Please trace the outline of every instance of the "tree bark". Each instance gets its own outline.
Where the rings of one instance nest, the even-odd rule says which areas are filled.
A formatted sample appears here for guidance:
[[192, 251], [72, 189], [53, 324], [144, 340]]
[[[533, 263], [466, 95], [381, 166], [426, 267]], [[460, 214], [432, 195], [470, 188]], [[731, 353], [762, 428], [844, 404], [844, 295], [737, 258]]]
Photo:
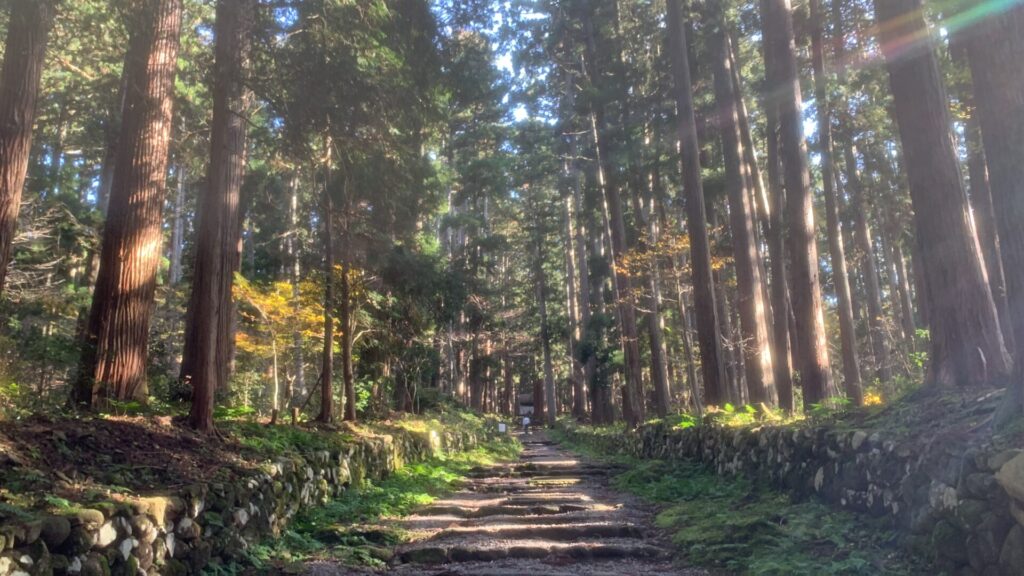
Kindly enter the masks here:
[[978, 24], [968, 47], [972, 76], [976, 90], [975, 96], [989, 171], [992, 197], [1006, 278], [1008, 316], [1011, 321], [1007, 331], [1013, 335], [1016, 384], [1014, 388], [1018, 413], [1024, 400], [1024, 323], [1024, 228], [1020, 225], [1024, 218], [1024, 92], [1024, 71], [1020, 68], [1024, 53], [1024, 6], [1014, 2], [1004, 14], [993, 14]]
[[172, 218], [172, 233], [170, 241], [170, 257], [168, 279], [168, 286], [175, 286], [181, 281], [183, 274], [183, 257], [185, 220], [184, 216], [185, 196], [185, 171], [183, 165], [178, 165], [176, 171], [176, 183], [173, 207], [174, 212]]
[[46, 46], [55, 15], [57, 0], [13, 0], [11, 4], [2, 72], [0, 72], [0, 297], [2, 295], [12, 255], [12, 248], [30, 156], [40, 83], [45, 61]]
[[[792, 371], [793, 367], [790, 326], [790, 306], [785, 244], [783, 232], [784, 226], [785, 191], [781, 180], [778, 129], [777, 106], [770, 92], [764, 98], [766, 118], [767, 185], [770, 203], [769, 224], [767, 235], [771, 277], [770, 292], [773, 316], [773, 360], [774, 374], [779, 396], [779, 405], [784, 411], [792, 412], [795, 408]], [[766, 66], [771, 66], [771, 59], [767, 58]]]
[[773, 63], [768, 81], [770, 92], [779, 98], [780, 139], [784, 180], [787, 191], [786, 208], [791, 280], [791, 304], [796, 323], [797, 359], [805, 409], [827, 400], [832, 388], [818, 267], [818, 258], [807, 154], [802, 125], [802, 100], [796, 59], [791, 6], [789, 0], [763, 0], [765, 41], [771, 50]]
[[345, 403], [344, 407], [343, 420], [349, 422], [355, 422], [357, 417], [356, 410], [356, 396], [354, 384], [353, 350], [355, 325], [352, 312], [353, 305], [351, 284], [352, 264], [351, 258], [352, 240], [350, 229], [350, 207], [347, 206], [344, 216], [344, 245], [342, 251], [341, 308], [342, 344], [342, 366]]
[[743, 356], [747, 387], [751, 403], [777, 406], [777, 399], [766, 315], [767, 310], [760, 268], [760, 252], [757, 244], [754, 212], [742, 148], [742, 137], [734, 87], [725, 17], [720, 8], [710, 14], [710, 38], [714, 72], [714, 84], [717, 106], [717, 120], [722, 142], [731, 225], [734, 262], [737, 279], [737, 305], [742, 336], [739, 340]]
[[554, 379], [550, 335], [548, 327], [547, 306], [547, 282], [543, 264], [543, 254], [542, 237], [536, 242], [535, 266], [537, 294], [540, 319], [540, 334], [543, 358], [543, 371], [544, 375], [543, 388], [546, 421], [549, 426], [555, 426], [557, 418], [556, 392]]
[[[979, 386], [1006, 376], [1011, 365], [1003, 341], [977, 240], [971, 226], [969, 208], [951, 132], [947, 100], [920, 0], [874, 0], [894, 101], [894, 110], [901, 138], [915, 216], [917, 239], [927, 294], [931, 327], [930, 382], [939, 385]], [[907, 38], [926, 39], [910, 45], [905, 42]]]
[[128, 90], [108, 215], [103, 235], [99, 269], [75, 392], [75, 402], [91, 407], [104, 404], [109, 400], [146, 400], [148, 393], [145, 376], [149, 327], [160, 254], [162, 206], [173, 112], [173, 91], [182, 15], [182, 0], [146, 0], [137, 4], [132, 13], [126, 70]]
[[334, 213], [333, 200], [329, 187], [325, 185], [323, 192], [323, 215], [325, 260], [324, 261], [325, 284], [324, 293], [324, 318], [323, 345], [320, 384], [321, 402], [320, 412], [317, 418], [319, 422], [330, 423], [334, 420], [333, 393], [334, 348], [334, 315], [335, 300], [334, 273], [335, 263], [334, 232]]
[[827, 80], [825, 76], [824, 41], [824, 20], [819, 0], [810, 0], [810, 12], [812, 31], [812, 54], [818, 127], [818, 134], [824, 195], [826, 204], [826, 226], [832, 266], [832, 274], [837, 296], [837, 314], [840, 326], [840, 336], [843, 362], [844, 388], [849, 399], [856, 406], [863, 405], [863, 393], [857, 349], [857, 342], [839, 211], [833, 150], [831, 116], [827, 92]]
[[668, 32], [674, 94], [676, 101], [683, 181], [688, 231], [691, 243], [691, 268], [694, 290], [695, 309], [706, 405], [721, 406], [727, 399], [727, 385], [712, 276], [710, 245], [706, 222], [706, 212], [700, 162], [700, 152], [695, 119], [689, 59], [689, 48], [684, 28], [680, 0], [668, 0]]
[[206, 188], [199, 211], [197, 247], [186, 336], [186, 356], [193, 356], [192, 362], [182, 362], [192, 368], [192, 373], [182, 374], [183, 379], [191, 382], [193, 390], [190, 425], [206, 433], [213, 430], [212, 416], [216, 391], [227, 388], [228, 384], [232, 340], [231, 327], [234, 311], [232, 292], [234, 275], [240, 263], [237, 249], [241, 233], [240, 197], [246, 162], [247, 108], [248, 99], [244, 76], [249, 54], [254, 6], [252, 0], [218, 0], [216, 17], [216, 55], [211, 149]]
[[[609, 144], [606, 137], [608, 130], [603, 106], [600, 102], [592, 103], [592, 128], [600, 174], [599, 179], [604, 196], [611, 245], [612, 271], [625, 365], [624, 374], [623, 417], [630, 426], [639, 425], [644, 419], [644, 410], [642, 388], [642, 373], [635, 302], [632, 283], [628, 275], [619, 272], [618, 267], [628, 250], [623, 206], [618, 179], [611, 163]], [[587, 38], [586, 52], [589, 68], [596, 67], [597, 40], [591, 12], [594, 8], [588, 8], [584, 22]], [[591, 83], [597, 86], [596, 70], [588, 69]]]

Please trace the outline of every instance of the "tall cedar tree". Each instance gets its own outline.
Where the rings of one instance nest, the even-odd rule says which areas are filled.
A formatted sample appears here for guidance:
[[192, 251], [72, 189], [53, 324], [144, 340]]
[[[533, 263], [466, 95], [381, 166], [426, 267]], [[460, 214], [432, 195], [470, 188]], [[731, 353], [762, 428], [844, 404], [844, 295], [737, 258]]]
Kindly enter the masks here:
[[802, 125], [802, 98], [798, 76], [792, 14], [789, 0], [770, 0], [766, 3], [767, 13], [763, 15], [765, 40], [772, 49], [773, 78], [769, 78], [770, 93], [778, 97], [781, 153], [784, 179], [787, 192], [786, 208], [789, 255], [791, 264], [790, 275], [791, 304], [796, 324], [796, 366], [799, 372], [805, 408], [820, 403], [832, 393], [831, 376], [822, 304], [812, 198], [806, 146]]
[[689, 48], [686, 37], [680, 0], [668, 0], [668, 33], [670, 57], [677, 111], [684, 194], [691, 247], [691, 273], [693, 281], [697, 329], [704, 383], [704, 404], [716, 406], [721, 405], [727, 400], [727, 386], [712, 277], [712, 271], [699, 149], [689, 64]]
[[975, 98], [982, 132], [1007, 286], [1008, 317], [1012, 319], [1007, 331], [1013, 334], [1015, 370], [1015, 397], [1020, 411], [1020, 402], [1024, 401], [1024, 323], [1024, 196], [1024, 84], [1024, 68], [1020, 65], [1024, 58], [1024, 5], [1016, 3], [1004, 14], [990, 15], [971, 32], [968, 51], [975, 92]]
[[[644, 421], [643, 384], [633, 284], [629, 275], [618, 269], [628, 251], [628, 243], [619, 178], [612, 159], [613, 155], [608, 137], [609, 129], [603, 103], [595, 100], [592, 104], [592, 129], [600, 176], [599, 180], [604, 196], [611, 244], [612, 272], [620, 329], [620, 337], [625, 362], [623, 400], [623, 416], [627, 423], [634, 426]], [[588, 76], [593, 86], [599, 85], [600, 79], [598, 67], [598, 39], [594, 21], [596, 7], [586, 7], [584, 11], [584, 25], [586, 36], [586, 59]]]
[[748, 188], [742, 148], [742, 137], [730, 55], [729, 39], [724, 11], [720, 8], [709, 9], [711, 51], [714, 71], [714, 84], [717, 106], [717, 119], [724, 155], [734, 258], [737, 281], [737, 306], [739, 314], [746, 379], [751, 403], [775, 406], [777, 402], [765, 302], [765, 293], [761, 275], [760, 254], [756, 239], [752, 191]]
[[[793, 368], [791, 337], [789, 326], [790, 312], [788, 270], [786, 262], [784, 228], [785, 191], [782, 180], [778, 120], [778, 104], [766, 82], [762, 97], [765, 114], [766, 134], [767, 190], [769, 197], [769, 220], [766, 234], [770, 261], [771, 280], [770, 285], [770, 297], [772, 305], [773, 363], [780, 407], [787, 411], [794, 411]], [[767, 79], [774, 78], [774, 50], [767, 37], [763, 37], [763, 53]], [[769, 0], [761, 0], [762, 13], [767, 13]]]
[[844, 387], [848, 398], [856, 405], [863, 404], [863, 394], [857, 349], [857, 341], [851, 299], [842, 229], [840, 221], [832, 138], [831, 111], [828, 100], [827, 79], [825, 75], [824, 40], [824, 21], [820, 0], [810, 0], [810, 11], [812, 30], [812, 55], [818, 127], [818, 141], [826, 209], [826, 223], [833, 277], [837, 298], [837, 313], [839, 321], [843, 365]]
[[924, 18], [921, 0], [875, 0], [875, 8], [894, 101], [894, 110], [901, 137], [914, 212], [918, 245], [928, 304], [931, 332], [929, 380], [938, 385], [976, 386], [1007, 376], [1009, 363], [979, 248], [970, 220], [970, 214], [953, 140], [946, 96], [939, 70], [934, 47]]
[[[334, 221], [335, 213], [333, 201], [328, 180], [323, 189], [323, 211], [322, 215], [324, 238], [324, 271], [325, 277], [324, 300], [324, 324], [321, 374], [319, 382], [321, 397], [320, 411], [317, 417], [318, 422], [329, 423], [334, 420], [333, 391], [334, 351], [334, 324], [335, 296], [334, 282], [335, 274]], [[327, 149], [331, 145], [328, 138]]]
[[12, 248], [18, 216], [32, 145], [32, 139], [40, 82], [45, 62], [45, 52], [56, 9], [57, 0], [13, 0], [10, 10], [2, 73], [0, 77], [0, 295], [2, 295], [12, 254]]
[[246, 156], [247, 97], [243, 76], [248, 58], [254, 0], [218, 0], [215, 32], [216, 54], [213, 94], [213, 114], [208, 182], [198, 215], [198, 236], [191, 298], [187, 314], [182, 379], [192, 384], [192, 403], [189, 418], [190, 425], [201, 431], [212, 431], [215, 392], [227, 385], [230, 365], [233, 306], [232, 294], [233, 278], [240, 261], [238, 247], [241, 230], [240, 195]]
[[130, 37], [125, 69], [127, 90], [107, 220], [103, 233], [99, 267], [75, 391], [75, 400], [79, 405], [94, 406], [109, 400], [146, 400], [146, 365], [150, 318], [155, 292], [157, 268], [161, 257], [161, 216], [173, 115], [173, 92], [182, 15], [182, 0], [138, 0], [127, 9]]

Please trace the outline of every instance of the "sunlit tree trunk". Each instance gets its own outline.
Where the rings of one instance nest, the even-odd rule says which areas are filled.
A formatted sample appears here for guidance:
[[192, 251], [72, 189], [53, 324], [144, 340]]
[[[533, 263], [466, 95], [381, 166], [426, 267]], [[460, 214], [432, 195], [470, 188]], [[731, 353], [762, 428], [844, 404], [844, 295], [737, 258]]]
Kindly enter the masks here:
[[2, 71], [0, 75], [0, 295], [2, 295], [12, 254], [12, 248], [32, 144], [32, 135], [36, 114], [39, 89], [45, 61], [46, 46], [55, 15], [57, 0], [12, 0], [10, 10]]
[[747, 386], [751, 403], [775, 406], [777, 401], [768, 329], [760, 263], [760, 252], [757, 242], [752, 191], [748, 187], [750, 179], [743, 154], [741, 129], [732, 71], [729, 44], [724, 14], [717, 8], [709, 16], [711, 32], [710, 38], [717, 109], [717, 121], [723, 148], [735, 270], [737, 279], [737, 307], [740, 321], [741, 343]]
[[712, 276], [712, 270], [700, 160], [700, 152], [695, 119], [689, 60], [689, 48], [684, 27], [680, 0], [668, 0], [668, 38], [681, 153], [683, 183], [691, 256], [691, 267], [694, 290], [694, 303], [703, 377], [705, 404], [717, 406], [724, 404], [728, 393]]
[[[1011, 3], [1004, 14], [993, 14], [978, 24], [968, 48], [972, 76], [976, 90], [976, 100], [990, 178], [992, 196], [1006, 278], [1008, 315], [1011, 324], [1006, 330], [1013, 335], [1016, 384], [1013, 388], [1017, 405], [1014, 411], [1019, 412], [1024, 401], [1024, 293], [1024, 211], [1024, 99], [1024, 7], [1019, 3]], [[975, 1], [968, 4], [975, 6], [983, 3]]]
[[839, 214], [832, 138], [831, 115], [828, 99], [824, 52], [824, 20], [819, 0], [810, 0], [810, 9], [812, 32], [812, 47], [818, 130], [818, 138], [825, 203], [827, 233], [832, 267], [832, 274], [837, 296], [837, 314], [840, 326], [840, 335], [843, 363], [844, 387], [847, 396], [854, 405], [863, 405], [863, 394], [857, 349], [856, 335], [846, 263], [845, 250]]
[[[346, 208], [343, 221], [344, 243], [342, 250], [341, 293], [341, 318], [342, 370], [345, 402], [344, 407], [343, 420], [349, 422], [355, 422], [357, 417], [356, 410], [356, 396], [354, 378], [353, 353], [355, 323], [353, 317], [352, 284], [352, 237], [350, 229], [351, 208], [346, 201]], [[407, 398], [405, 407], [410, 412], [413, 407], [412, 398]]]
[[[894, 110], [901, 138], [915, 216], [916, 234], [927, 294], [931, 330], [930, 381], [938, 385], [976, 386], [1007, 376], [1010, 362], [1003, 341], [978, 244], [971, 225], [969, 209], [951, 133], [948, 106], [935, 53], [923, 15], [921, 0], [874, 0], [894, 101]], [[905, 38], [920, 38], [922, 42], [907, 45]]]
[[161, 257], [161, 217], [172, 121], [173, 95], [182, 11], [181, 0], [148, 0], [136, 4], [131, 13], [129, 51], [126, 69], [128, 91], [107, 221], [104, 229], [97, 281], [77, 380], [75, 399], [78, 404], [92, 406], [105, 403], [108, 399], [144, 401], [148, 395], [145, 376], [150, 317], [155, 292], [157, 268]]
[[770, 93], [778, 96], [781, 154], [786, 191], [786, 220], [790, 262], [790, 280], [791, 304], [796, 324], [797, 364], [805, 408], [826, 400], [832, 387], [819, 277], [815, 227], [806, 146], [803, 131], [802, 101], [796, 58], [791, 6], [789, 0], [765, 0], [763, 17], [765, 39], [772, 52], [772, 71], [768, 80]]

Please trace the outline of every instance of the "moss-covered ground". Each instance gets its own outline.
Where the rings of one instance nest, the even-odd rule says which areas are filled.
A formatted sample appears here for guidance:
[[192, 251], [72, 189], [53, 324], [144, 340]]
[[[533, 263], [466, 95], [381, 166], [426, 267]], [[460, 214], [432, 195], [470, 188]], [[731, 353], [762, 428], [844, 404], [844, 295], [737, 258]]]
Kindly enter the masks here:
[[696, 565], [750, 575], [906, 575], [931, 574], [927, 567], [901, 553], [890, 522], [837, 510], [817, 501], [794, 501], [787, 495], [742, 477], [721, 477], [699, 463], [639, 459], [601, 454], [593, 447], [561, 439], [568, 446], [588, 457], [624, 465], [628, 470], [613, 479], [613, 487], [636, 495], [659, 507], [656, 524], [669, 533], [685, 559]]
[[216, 568], [223, 573], [243, 572], [257, 574], [275, 574], [301, 571], [304, 563], [315, 560], [325, 560], [353, 567], [382, 567], [389, 557], [391, 546], [404, 540], [405, 534], [388, 526], [385, 520], [405, 516], [417, 509], [455, 491], [471, 469], [516, 458], [521, 446], [512, 439], [499, 439], [485, 444], [473, 450], [405, 466], [380, 482], [368, 482], [321, 507], [313, 508], [301, 513], [281, 536], [250, 548], [244, 563]]

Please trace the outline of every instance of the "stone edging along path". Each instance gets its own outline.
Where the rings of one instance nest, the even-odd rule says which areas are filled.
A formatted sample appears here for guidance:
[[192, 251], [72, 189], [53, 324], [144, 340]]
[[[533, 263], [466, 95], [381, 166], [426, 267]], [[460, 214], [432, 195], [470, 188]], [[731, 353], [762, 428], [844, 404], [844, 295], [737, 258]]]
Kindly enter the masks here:
[[258, 539], [279, 535], [290, 519], [303, 508], [321, 505], [364, 479], [380, 479], [408, 462], [418, 462], [436, 455], [473, 449], [492, 435], [490, 422], [478, 430], [439, 429], [417, 432], [395, 427], [386, 434], [357, 437], [354, 441], [338, 442], [338, 447], [270, 461], [259, 472], [229, 484], [194, 484], [175, 494], [136, 498], [122, 504], [96, 507], [30, 521], [0, 525], [0, 576], [30, 576], [56, 574], [80, 574], [86, 576], [157, 574], [180, 575], [197, 574], [215, 558], [231, 560]]
[[1024, 576], [1024, 451], [1019, 447], [998, 447], [990, 443], [980, 444], [938, 442], [922, 447], [886, 438], [877, 432], [836, 430], [825, 427], [768, 426], [743, 428], [709, 424], [683, 429], [660, 424], [647, 425], [634, 432], [611, 434], [563, 423], [560, 428], [569, 440], [589, 445], [603, 452], [644, 458], [696, 460], [707, 464], [720, 474], [743, 474], [804, 496], [816, 495], [839, 506], [875, 516], [892, 518], [910, 550], [934, 561], [938, 569], [954, 574]]

